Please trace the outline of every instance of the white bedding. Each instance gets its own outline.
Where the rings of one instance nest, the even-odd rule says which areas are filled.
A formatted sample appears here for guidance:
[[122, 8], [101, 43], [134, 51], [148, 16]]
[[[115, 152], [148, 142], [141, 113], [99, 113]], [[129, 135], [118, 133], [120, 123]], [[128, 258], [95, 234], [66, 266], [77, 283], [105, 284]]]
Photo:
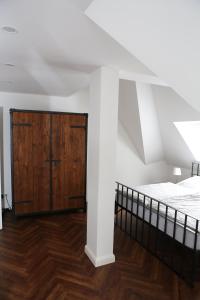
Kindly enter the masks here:
[[[146, 195], [145, 200], [145, 213], [143, 210], [143, 200], [144, 198], [140, 193], [139, 198], [139, 208], [138, 215], [142, 218], [144, 212], [144, 219], [149, 222], [150, 212], [150, 197], [160, 201], [165, 204], [174, 208], [174, 209], [168, 208], [168, 212], [167, 231], [166, 233], [173, 237], [174, 223], [175, 213], [175, 209], [183, 213], [178, 213], [176, 218], [178, 226], [177, 228], [176, 239], [181, 242], [183, 241], [185, 214], [188, 214], [187, 220], [187, 224], [186, 245], [192, 248], [194, 245], [194, 231], [196, 228], [196, 219], [200, 220], [200, 192], [196, 192], [196, 190], [179, 185], [168, 182], [166, 183], [155, 184], [139, 186], [133, 188], [137, 191], [141, 193]], [[136, 192], [132, 195], [129, 190], [128, 198], [125, 189], [123, 192], [124, 194], [122, 198], [122, 193], [119, 197], [119, 204], [131, 211], [131, 210], [136, 214], [137, 207], [136, 200], [137, 196], [138, 196]], [[159, 212], [159, 228], [164, 231], [165, 224], [166, 206], [160, 203]], [[156, 226], [157, 220], [157, 216], [158, 204], [156, 201], [152, 201], [152, 219], [151, 224]], [[200, 234], [198, 234], [197, 246], [200, 250]], [[200, 223], [198, 229], [200, 232]]]
[[200, 176], [195, 176], [188, 178], [176, 184], [182, 187], [189, 188], [193, 190], [193, 191], [200, 192]]
[[179, 196], [190, 195], [194, 193], [194, 191], [190, 188], [189, 188], [179, 185], [169, 182], [164, 183], [153, 184], [137, 186], [134, 189], [140, 192], [158, 200]]
[[[177, 220], [182, 224], [184, 224], [185, 220], [184, 214], [186, 214], [190, 217], [187, 218], [187, 225], [194, 229], [195, 229], [196, 225], [194, 218], [200, 220], [200, 193], [193, 189], [167, 182], [168, 183], [164, 183], [148, 185], [138, 186], [136, 190], [149, 196], [161, 201], [165, 204], [170, 206], [179, 211], [183, 213], [177, 213]], [[168, 217], [175, 218], [175, 211], [172, 209], [168, 209]], [[165, 214], [166, 210], [165, 205], [160, 205], [160, 212]], [[157, 203], [153, 201], [152, 207], [157, 210]], [[147, 198], [146, 206], [149, 207], [150, 205], [150, 200]]]

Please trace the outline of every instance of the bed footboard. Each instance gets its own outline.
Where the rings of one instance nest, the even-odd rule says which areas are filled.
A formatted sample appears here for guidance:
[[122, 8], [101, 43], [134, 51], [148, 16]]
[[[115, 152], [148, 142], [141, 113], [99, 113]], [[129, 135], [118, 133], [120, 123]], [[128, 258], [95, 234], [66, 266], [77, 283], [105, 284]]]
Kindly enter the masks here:
[[175, 272], [192, 286], [194, 282], [198, 277], [198, 270], [200, 250], [199, 220], [176, 209], [162, 202], [148, 196], [123, 184], [117, 182], [115, 209], [115, 224], [131, 238], [140, 243], [140, 244], [168, 266]]

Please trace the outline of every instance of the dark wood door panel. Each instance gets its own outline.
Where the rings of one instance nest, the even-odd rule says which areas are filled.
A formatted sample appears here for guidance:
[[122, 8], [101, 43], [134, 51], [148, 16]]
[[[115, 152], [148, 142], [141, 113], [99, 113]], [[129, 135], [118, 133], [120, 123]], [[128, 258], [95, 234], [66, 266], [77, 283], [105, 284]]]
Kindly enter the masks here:
[[48, 114], [25, 113], [13, 112], [13, 176], [15, 209], [16, 213], [26, 213], [35, 212], [43, 210], [49, 210], [50, 172], [49, 152], [50, 144], [50, 118]]
[[56, 114], [52, 116], [52, 174], [52, 209], [59, 210], [66, 208], [64, 198], [65, 192], [66, 194], [68, 188], [65, 183], [65, 178], [67, 175], [68, 148], [67, 140], [69, 135], [68, 130], [68, 124], [69, 116]]
[[53, 210], [59, 210], [71, 208], [85, 208], [86, 180], [86, 137], [87, 117], [86, 115], [38, 112], [24, 111], [12, 111], [13, 161], [13, 197], [15, 205], [15, 214], [23, 214]]
[[53, 197], [52, 201], [53, 205], [53, 209], [80, 208], [84, 207], [85, 201], [85, 184], [86, 150], [86, 117], [78, 115], [52, 115], [52, 154], [53, 160], [52, 165], [52, 172], [53, 176], [52, 183]]
[[21, 114], [19, 115], [19, 119], [14, 113], [13, 120], [13, 137], [14, 167], [14, 198], [15, 202], [33, 202], [33, 171], [32, 160], [33, 154], [32, 150], [33, 136], [33, 132], [32, 119], [28, 118], [28, 116], [23, 116], [23, 119], [20, 118]]
[[86, 194], [85, 193], [85, 162], [86, 164], [85, 158], [86, 154], [85, 135], [85, 130], [84, 128], [80, 128], [76, 127], [78, 128], [71, 128], [70, 132], [69, 145], [69, 154], [71, 159], [69, 160], [68, 165], [70, 172], [70, 176], [68, 176], [67, 180], [70, 187], [69, 196], [82, 195]]
[[47, 114], [34, 114], [34, 119], [33, 117], [34, 122], [33, 141], [33, 155], [34, 177], [34, 211], [45, 211], [50, 209], [50, 179], [51, 181], [50, 174], [50, 116]]

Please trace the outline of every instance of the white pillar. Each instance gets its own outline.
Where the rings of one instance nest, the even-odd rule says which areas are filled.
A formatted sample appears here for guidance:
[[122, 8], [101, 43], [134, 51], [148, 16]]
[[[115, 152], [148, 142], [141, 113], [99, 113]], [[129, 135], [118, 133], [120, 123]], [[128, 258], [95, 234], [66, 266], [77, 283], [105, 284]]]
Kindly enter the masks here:
[[107, 67], [102, 67], [92, 74], [91, 78], [90, 93], [90, 104], [88, 130], [88, 155], [87, 178], [87, 197], [88, 201], [87, 220], [87, 243], [85, 247], [85, 251], [89, 258], [96, 267], [106, 264], [111, 263], [115, 261], [115, 257], [113, 253], [114, 229], [114, 214], [115, 192], [116, 149], [118, 114], [118, 102], [119, 80], [117, 72]]

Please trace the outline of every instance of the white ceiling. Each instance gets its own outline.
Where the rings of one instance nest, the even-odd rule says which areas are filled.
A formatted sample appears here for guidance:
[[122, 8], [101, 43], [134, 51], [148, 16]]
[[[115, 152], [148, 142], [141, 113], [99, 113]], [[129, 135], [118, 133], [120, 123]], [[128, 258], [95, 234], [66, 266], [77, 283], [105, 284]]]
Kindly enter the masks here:
[[[89, 73], [98, 67], [104, 65], [115, 67], [120, 70], [144, 74], [152, 74], [147, 68], [102, 30], [85, 15], [84, 11], [93, 0], [4, 0], [0, 0], [0, 91], [31, 93], [42, 94], [66, 96], [71, 94], [79, 89], [86, 87], [89, 83]], [[16, 28], [19, 33], [15, 34], [5, 32], [1, 29], [4, 26], [12, 26]], [[13, 67], [3, 65], [8, 63], [16, 65]]]
[[200, 0], [150, 0], [94, 0], [86, 12], [89, 17], [92, 20], [126, 49], [136, 57], [155, 74], [161, 79], [165, 81], [183, 98], [196, 109], [200, 111], [200, 86], [199, 82], [200, 74]]

